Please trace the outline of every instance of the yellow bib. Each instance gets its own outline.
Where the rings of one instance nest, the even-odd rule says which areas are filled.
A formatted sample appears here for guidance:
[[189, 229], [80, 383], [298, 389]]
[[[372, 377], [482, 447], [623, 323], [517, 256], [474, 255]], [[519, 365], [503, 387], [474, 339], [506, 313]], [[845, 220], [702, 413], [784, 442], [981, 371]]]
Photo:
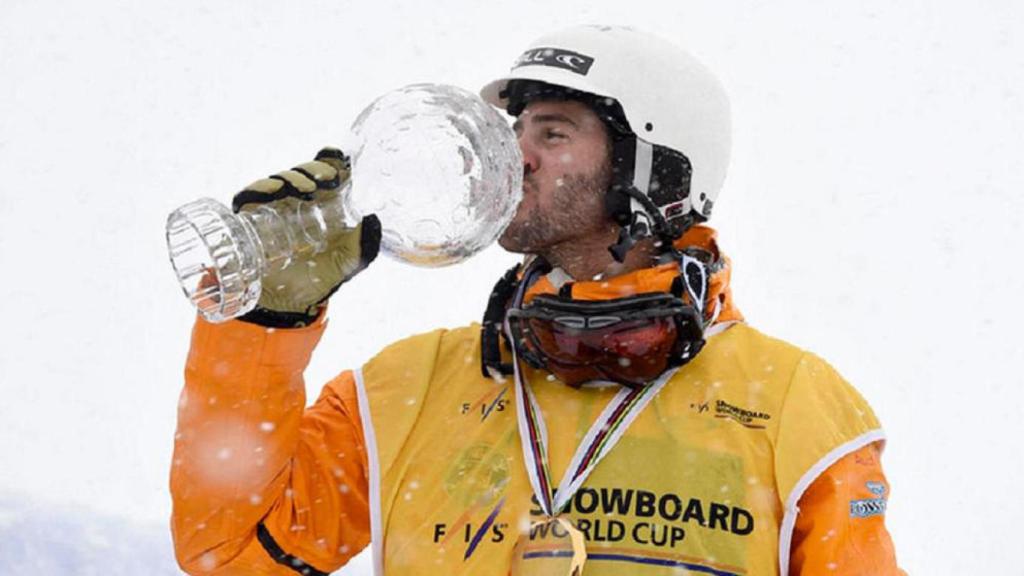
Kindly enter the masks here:
[[[637, 418], [572, 499], [565, 516], [586, 536], [588, 556], [584, 576], [709, 574], [726, 576], [785, 574], [797, 500], [815, 476], [844, 455], [882, 437], [879, 425], [867, 402], [823, 360], [739, 323], [712, 337], [696, 359], [682, 368]], [[518, 438], [513, 381], [497, 382], [480, 375], [478, 326], [418, 335], [388, 347], [356, 373], [370, 465], [373, 548], [379, 574], [508, 575], [514, 551], [528, 574], [567, 554], [565, 534], [558, 523], [546, 523], [531, 491]], [[558, 481], [580, 441], [616, 390], [610, 387], [574, 389], [549, 380], [543, 371], [526, 371], [548, 425], [551, 473]]]

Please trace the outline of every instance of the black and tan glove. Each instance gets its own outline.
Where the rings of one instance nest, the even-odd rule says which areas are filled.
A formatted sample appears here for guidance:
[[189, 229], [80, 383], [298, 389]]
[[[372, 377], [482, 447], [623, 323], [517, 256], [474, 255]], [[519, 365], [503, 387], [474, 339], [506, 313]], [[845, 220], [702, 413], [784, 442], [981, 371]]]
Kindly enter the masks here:
[[[279, 271], [263, 276], [261, 295], [256, 308], [239, 319], [265, 326], [279, 328], [307, 326], [318, 317], [327, 299], [343, 284], [368, 266], [378, 255], [381, 236], [380, 222], [375, 215], [367, 215], [356, 227], [339, 232], [327, 238], [328, 247], [316, 255], [295, 261]], [[269, 202], [299, 202], [320, 199], [330, 194], [338, 194], [350, 175], [349, 159], [339, 149], [325, 148], [318, 153], [315, 160], [253, 183], [234, 196], [232, 204], [235, 212], [251, 210]]]

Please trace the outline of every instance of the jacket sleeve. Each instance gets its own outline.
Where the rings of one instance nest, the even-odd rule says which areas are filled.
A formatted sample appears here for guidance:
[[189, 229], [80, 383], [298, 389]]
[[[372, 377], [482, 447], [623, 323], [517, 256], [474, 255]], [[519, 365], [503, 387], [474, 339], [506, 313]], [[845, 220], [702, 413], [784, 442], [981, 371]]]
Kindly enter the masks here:
[[826, 574], [837, 576], [906, 576], [897, 566], [893, 543], [884, 523], [889, 487], [880, 464], [880, 443], [872, 443], [839, 459], [816, 479], [799, 499], [799, 510], [792, 539], [789, 576], [808, 576]]
[[324, 329], [323, 319], [306, 328], [274, 330], [238, 321], [215, 325], [198, 318], [195, 325], [179, 407], [170, 485], [173, 500], [172, 531], [178, 563], [189, 574], [322, 574], [338, 569], [369, 542], [367, 465], [353, 377], [347, 371], [326, 385], [318, 401], [306, 410], [303, 372]]

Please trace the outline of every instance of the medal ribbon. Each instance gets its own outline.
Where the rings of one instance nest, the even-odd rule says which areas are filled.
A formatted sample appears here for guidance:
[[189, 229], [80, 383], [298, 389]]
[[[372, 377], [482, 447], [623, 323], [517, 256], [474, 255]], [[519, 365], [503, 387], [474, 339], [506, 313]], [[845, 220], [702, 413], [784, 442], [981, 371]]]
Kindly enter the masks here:
[[516, 387], [516, 403], [519, 433], [528, 475], [541, 508], [547, 516], [554, 518], [564, 510], [573, 496], [599, 462], [613, 449], [628, 427], [674, 374], [676, 369], [668, 370], [650, 385], [640, 388], [622, 387], [605, 408], [583, 438], [557, 488], [553, 491], [549, 466], [547, 430], [542, 414], [532, 390], [520, 371], [518, 361], [513, 350]]
[[[584, 536], [568, 519], [560, 516], [578, 490], [598, 463], [612, 450], [629, 426], [674, 374], [676, 369], [668, 370], [652, 383], [642, 388], [621, 387], [599, 416], [583, 438], [557, 488], [553, 490], [549, 464], [547, 431], [543, 416], [531, 387], [522, 375], [516, 349], [512, 346], [518, 428], [526, 468], [535, 496], [549, 522], [558, 522], [569, 533], [574, 550], [569, 574], [575, 576], [581, 574], [586, 555]], [[514, 342], [509, 324], [506, 320], [505, 328], [510, 341]], [[520, 302], [521, 294], [515, 299]]]

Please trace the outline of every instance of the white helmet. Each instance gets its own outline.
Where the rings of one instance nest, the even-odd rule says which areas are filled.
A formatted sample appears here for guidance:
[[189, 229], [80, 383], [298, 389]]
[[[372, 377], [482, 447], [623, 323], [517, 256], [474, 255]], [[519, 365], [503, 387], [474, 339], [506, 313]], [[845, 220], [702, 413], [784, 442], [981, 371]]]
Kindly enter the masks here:
[[693, 224], [708, 219], [725, 177], [730, 151], [731, 130], [728, 98], [718, 79], [691, 55], [661, 38], [629, 28], [608, 26], [577, 26], [546, 35], [538, 39], [515, 61], [508, 75], [485, 86], [481, 91], [482, 98], [516, 116], [531, 99], [548, 97], [575, 98], [590, 104], [612, 129], [615, 181], [608, 195], [609, 212], [623, 225], [623, 234], [613, 251], [620, 260], [634, 240], [654, 234], [668, 240], [675, 239]]

